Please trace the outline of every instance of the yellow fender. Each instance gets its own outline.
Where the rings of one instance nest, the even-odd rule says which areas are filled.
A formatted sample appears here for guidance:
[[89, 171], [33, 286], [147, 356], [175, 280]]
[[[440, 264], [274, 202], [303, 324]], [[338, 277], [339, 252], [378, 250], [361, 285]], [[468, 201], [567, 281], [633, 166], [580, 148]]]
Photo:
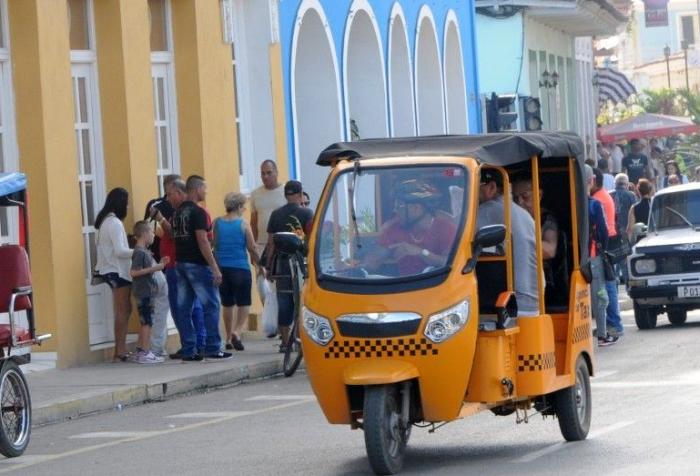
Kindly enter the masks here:
[[412, 364], [404, 361], [384, 360], [365, 360], [353, 363], [344, 369], [343, 376], [343, 380], [346, 385], [355, 385], [359, 386], [388, 384], [400, 382], [417, 378], [419, 375], [418, 369]]

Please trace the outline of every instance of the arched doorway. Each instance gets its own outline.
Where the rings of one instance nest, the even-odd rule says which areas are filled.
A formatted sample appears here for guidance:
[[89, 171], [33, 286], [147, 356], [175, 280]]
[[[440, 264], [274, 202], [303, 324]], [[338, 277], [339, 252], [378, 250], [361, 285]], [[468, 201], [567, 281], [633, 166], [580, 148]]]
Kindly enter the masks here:
[[335, 53], [331, 35], [322, 9], [317, 0], [304, 1], [299, 10], [292, 47], [292, 61], [291, 80], [296, 166], [297, 175], [303, 183], [314, 204], [319, 199], [325, 179], [326, 173], [314, 164], [321, 150], [330, 144], [344, 138], [340, 102], [339, 78]]
[[385, 78], [384, 73], [384, 64], [378, 27], [365, 0], [358, 0], [354, 3], [346, 25], [344, 67], [347, 139], [386, 137], [388, 133]]
[[416, 45], [415, 75], [416, 79], [416, 99], [418, 130], [419, 135], [443, 134], [445, 130], [445, 123], [443, 93], [441, 68], [435, 24], [429, 8], [425, 5], [421, 10], [419, 18]]
[[466, 89], [461, 42], [458, 24], [453, 11], [450, 11], [446, 21], [444, 48], [444, 65], [447, 129], [449, 134], [464, 134], [468, 132], [468, 123], [466, 103]]
[[398, 137], [415, 135], [415, 115], [413, 85], [409, 52], [407, 31], [405, 25], [405, 21], [400, 4], [396, 3], [390, 20], [389, 49], [389, 88], [392, 124], [392, 136]]

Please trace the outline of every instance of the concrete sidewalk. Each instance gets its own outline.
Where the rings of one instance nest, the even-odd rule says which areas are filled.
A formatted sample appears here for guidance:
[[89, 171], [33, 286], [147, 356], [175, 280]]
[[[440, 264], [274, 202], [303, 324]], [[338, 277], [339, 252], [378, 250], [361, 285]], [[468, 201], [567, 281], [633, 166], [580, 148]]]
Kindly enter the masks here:
[[34, 427], [63, 421], [94, 413], [114, 410], [126, 406], [161, 400], [199, 390], [236, 384], [255, 379], [279, 375], [282, 371], [282, 355], [277, 352], [278, 340], [250, 337], [244, 341], [247, 350], [235, 353], [232, 359], [221, 362], [184, 362], [177, 360], [166, 360], [164, 364], [142, 365], [131, 363], [108, 363], [62, 370], [58, 369], [31, 372], [26, 375], [31, 393]]

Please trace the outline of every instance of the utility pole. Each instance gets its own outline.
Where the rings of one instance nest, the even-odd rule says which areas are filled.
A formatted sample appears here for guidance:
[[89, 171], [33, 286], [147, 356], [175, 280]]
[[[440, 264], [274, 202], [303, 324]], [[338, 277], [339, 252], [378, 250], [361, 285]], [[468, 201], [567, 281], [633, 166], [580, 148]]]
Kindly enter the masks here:
[[671, 89], [670, 67], [669, 59], [670, 57], [670, 48], [667, 44], [663, 49], [664, 57], [665, 55], [667, 74], [667, 79], [668, 89]]
[[687, 57], [688, 45], [687, 43], [684, 39], [681, 43], [681, 46], [684, 52], [685, 75], [686, 89], [688, 92], [689, 90], [689, 83], [688, 66], [688, 62]]

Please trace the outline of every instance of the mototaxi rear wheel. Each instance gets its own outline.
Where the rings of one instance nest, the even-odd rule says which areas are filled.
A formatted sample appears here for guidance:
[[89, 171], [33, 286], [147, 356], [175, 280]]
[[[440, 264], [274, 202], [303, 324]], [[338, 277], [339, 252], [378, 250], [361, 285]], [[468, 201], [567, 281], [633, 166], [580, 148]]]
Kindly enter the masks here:
[[396, 384], [390, 385], [375, 385], [365, 387], [363, 425], [367, 455], [374, 474], [385, 475], [397, 474], [402, 468], [405, 450], [410, 435], [411, 427], [410, 423], [404, 426], [401, 419], [401, 394], [399, 390], [400, 386]]
[[31, 431], [31, 403], [28, 386], [25, 377], [16, 363], [10, 360], [5, 360], [0, 371], [0, 453], [9, 458], [22, 455], [29, 443]]

